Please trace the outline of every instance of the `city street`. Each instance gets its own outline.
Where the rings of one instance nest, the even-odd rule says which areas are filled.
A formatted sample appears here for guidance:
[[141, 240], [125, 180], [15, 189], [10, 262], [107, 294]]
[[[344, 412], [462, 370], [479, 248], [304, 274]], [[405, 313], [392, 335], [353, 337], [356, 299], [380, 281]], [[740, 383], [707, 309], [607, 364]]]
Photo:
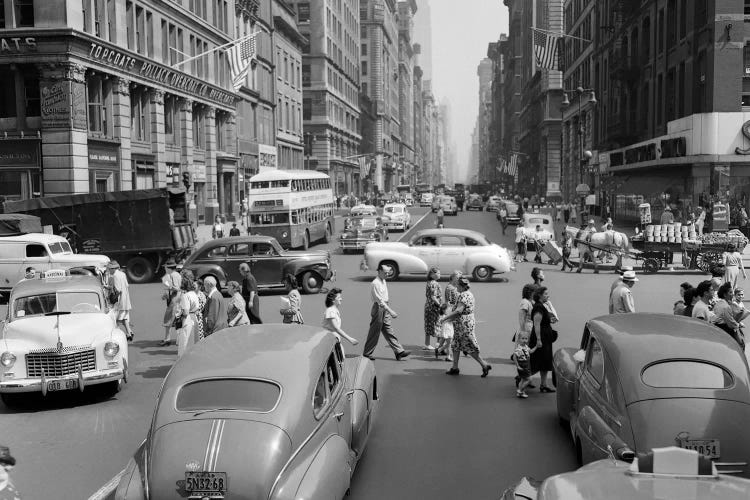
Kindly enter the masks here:
[[[494, 366], [488, 378], [482, 380], [480, 367], [470, 358], [461, 358], [461, 375], [453, 378], [444, 374], [449, 364], [422, 350], [423, 334], [424, 278], [409, 278], [389, 284], [391, 306], [400, 314], [393, 324], [401, 341], [414, 354], [399, 363], [381, 338], [375, 361], [381, 396], [371, 439], [352, 481], [351, 499], [452, 499], [459, 498], [492, 499], [523, 474], [540, 478], [576, 468], [574, 451], [566, 432], [557, 423], [554, 395], [532, 391], [527, 401], [516, 398], [513, 383], [515, 370], [509, 359], [522, 285], [529, 282], [532, 263], [522, 263], [515, 272], [489, 283], [471, 284], [476, 301], [477, 333], [483, 357]], [[130, 347], [130, 379], [124, 390], [111, 400], [94, 393], [65, 392], [48, 398], [30, 397], [21, 408], [9, 409], [0, 405], [3, 431], [0, 443], [9, 446], [18, 463], [12, 475], [24, 498], [86, 499], [121, 471], [146, 434], [160, 385], [176, 356], [176, 347], [157, 347], [163, 333], [160, 283], [130, 287], [134, 303], [135, 340]], [[558, 266], [544, 265], [546, 281], [560, 318], [558, 347], [577, 345], [586, 319], [607, 313], [607, 300], [613, 273], [562, 273]], [[365, 343], [370, 307], [369, 283], [375, 272], [360, 270], [361, 255], [341, 255], [335, 240], [329, 245], [338, 277], [335, 285], [343, 289], [343, 329]], [[640, 278], [633, 291], [637, 311], [671, 312], [682, 280], [696, 284], [705, 277], [695, 272], [662, 272]], [[513, 226], [502, 236], [494, 212], [461, 212], [455, 217], [445, 217], [445, 227], [459, 227], [484, 232], [491, 241], [513, 249]], [[307, 324], [320, 325], [324, 308], [322, 295], [303, 296], [303, 313]], [[279, 322], [280, 297], [268, 294], [260, 299], [264, 322]], [[404, 239], [409, 239], [415, 229], [434, 226], [434, 216], [430, 213]], [[419, 221], [428, 209], [413, 208], [413, 222]], [[348, 354], [360, 354], [363, 344], [345, 347]], [[392, 241], [403, 235], [391, 232]]]

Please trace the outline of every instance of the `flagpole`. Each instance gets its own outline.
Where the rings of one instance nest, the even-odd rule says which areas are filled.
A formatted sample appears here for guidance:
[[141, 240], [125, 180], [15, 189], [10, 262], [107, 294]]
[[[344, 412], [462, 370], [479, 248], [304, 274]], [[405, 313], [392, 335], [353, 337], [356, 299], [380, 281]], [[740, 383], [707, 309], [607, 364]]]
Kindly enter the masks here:
[[593, 42], [587, 39], [571, 35], [561, 32], [555, 32], [538, 28], [531, 26], [530, 29], [536, 31], [564, 38], [570, 38], [580, 40], [589, 43]]
[[219, 50], [221, 50], [236, 44], [241, 43], [262, 33], [262, 31], [256, 31], [256, 32], [246, 35], [243, 37], [214, 48], [195, 56], [193, 56], [180, 62], [170, 65], [174, 67], [179, 67], [187, 63]]

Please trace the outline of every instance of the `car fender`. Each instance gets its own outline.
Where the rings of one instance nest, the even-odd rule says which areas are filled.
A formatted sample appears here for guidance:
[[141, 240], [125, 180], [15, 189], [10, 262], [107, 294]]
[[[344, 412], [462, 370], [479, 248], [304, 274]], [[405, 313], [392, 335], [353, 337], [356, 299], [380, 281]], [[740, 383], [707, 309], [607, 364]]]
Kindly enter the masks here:
[[392, 252], [381, 248], [379, 249], [369, 250], [370, 244], [365, 248], [365, 257], [368, 267], [375, 269], [380, 262], [388, 260], [393, 261], [398, 265], [400, 274], [405, 274], [426, 273], [428, 269], [427, 265], [421, 258], [409, 254]]
[[114, 500], [147, 500], [146, 486], [144, 480], [146, 476], [144, 468], [145, 458], [145, 440], [139, 447], [133, 457], [128, 462], [116, 487]]
[[352, 438], [351, 449], [355, 451], [359, 457], [363, 454], [368, 440], [374, 416], [374, 411], [378, 397], [378, 391], [375, 368], [372, 361], [363, 357], [349, 358], [345, 361], [345, 370], [347, 374], [347, 388], [351, 394], [350, 403], [352, 419]]
[[493, 268], [495, 272], [506, 272], [509, 270], [509, 266], [504, 266], [502, 261], [499, 257], [489, 253], [490, 252], [484, 252], [480, 253], [476, 253], [468, 256], [465, 261], [464, 267], [465, 267], [464, 271], [471, 273], [477, 266], [489, 266]]
[[195, 265], [186, 266], [186, 269], [191, 270], [196, 278], [208, 275], [214, 275], [219, 281], [218, 285], [221, 287], [226, 286], [227, 278], [226, 274], [221, 266], [214, 264], [193, 264]]
[[572, 357], [577, 350], [573, 348], [561, 348], [556, 351], [553, 357], [553, 370], [555, 378], [557, 394], [556, 395], [558, 415], [567, 420], [571, 420], [571, 413], [575, 411], [575, 398], [574, 400], [575, 387], [579, 374], [579, 363]]
[[332, 434], [317, 448], [306, 451], [295, 457], [293, 465], [284, 471], [281, 478], [274, 486], [269, 496], [269, 500], [312, 500], [325, 499], [342, 500], [349, 488], [352, 470], [351, 463], [351, 454], [348, 444], [341, 436]]
[[592, 406], [584, 406], [578, 413], [573, 430], [575, 438], [580, 438], [581, 446], [581, 456], [583, 464], [609, 457], [608, 448], [610, 446], [613, 453], [620, 448], [628, 446], [613, 430], [596, 411]]

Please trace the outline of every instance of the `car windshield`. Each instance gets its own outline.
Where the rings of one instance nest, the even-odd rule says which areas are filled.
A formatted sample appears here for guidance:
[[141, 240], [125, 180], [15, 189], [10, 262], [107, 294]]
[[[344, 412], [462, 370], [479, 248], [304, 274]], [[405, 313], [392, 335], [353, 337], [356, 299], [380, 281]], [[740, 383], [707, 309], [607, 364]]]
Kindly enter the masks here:
[[52, 254], [63, 254], [68, 253], [68, 254], [72, 253], [72, 249], [67, 241], [61, 242], [56, 242], [49, 245], [50, 250]]
[[403, 207], [391, 206], [389, 207], [385, 207], [384, 211], [387, 213], [402, 213], [403, 211]]
[[642, 381], [649, 386], [659, 388], [683, 388], [706, 389], [725, 389], [732, 386], [733, 382], [732, 375], [726, 370], [718, 365], [696, 360], [667, 360], [647, 366], [641, 374]]
[[78, 292], [68, 292], [46, 293], [16, 298], [13, 302], [12, 309], [12, 315], [14, 319], [18, 319], [33, 316], [38, 316], [54, 312], [67, 312], [76, 314], [81, 313], [95, 313], [101, 311], [100, 296], [96, 292], [90, 291], [82, 291]]
[[280, 397], [281, 389], [277, 384], [268, 381], [253, 379], [223, 378], [219, 379], [200, 380], [186, 384], [179, 391], [176, 401], [176, 410], [185, 412], [213, 410], [232, 411], [269, 412], [274, 409]]
[[353, 219], [351, 222], [351, 228], [366, 228], [368, 229], [377, 227], [377, 219], [373, 218], [363, 218], [361, 219]]

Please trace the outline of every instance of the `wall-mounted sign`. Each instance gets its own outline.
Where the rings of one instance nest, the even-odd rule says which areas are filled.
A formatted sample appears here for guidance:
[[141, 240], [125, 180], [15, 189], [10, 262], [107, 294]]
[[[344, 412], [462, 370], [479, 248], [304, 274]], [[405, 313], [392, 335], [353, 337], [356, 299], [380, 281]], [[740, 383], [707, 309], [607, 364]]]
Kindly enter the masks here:
[[51, 128], [66, 128], [70, 127], [71, 113], [71, 82], [67, 80], [60, 81], [42, 81], [40, 86], [41, 96], [41, 111], [42, 127], [46, 129]]
[[82, 253], [89, 254], [99, 254], [102, 252], [101, 241], [97, 239], [89, 239], [83, 241], [81, 245], [81, 249]]
[[71, 82], [72, 94], [72, 124], [74, 129], [81, 130], [88, 130], [87, 113], [87, 104], [85, 84], [80, 82]]
[[108, 145], [97, 143], [95, 144], [89, 144], [88, 152], [89, 164], [92, 165], [110, 167], [108, 168], [119, 166], [119, 149], [117, 145]]
[[35, 37], [2, 37], [0, 40], [0, 52], [20, 52], [28, 50], [36, 50], [37, 46]]
[[7, 166], [11, 166], [38, 167], [38, 141], [25, 140], [23, 141], [2, 141], [2, 148], [0, 148], [0, 167]]
[[258, 162], [259, 166], [259, 172], [277, 168], [277, 147], [263, 144], [258, 144], [259, 158]]
[[205, 164], [194, 163], [193, 166], [193, 182], [206, 182], [206, 168]]

